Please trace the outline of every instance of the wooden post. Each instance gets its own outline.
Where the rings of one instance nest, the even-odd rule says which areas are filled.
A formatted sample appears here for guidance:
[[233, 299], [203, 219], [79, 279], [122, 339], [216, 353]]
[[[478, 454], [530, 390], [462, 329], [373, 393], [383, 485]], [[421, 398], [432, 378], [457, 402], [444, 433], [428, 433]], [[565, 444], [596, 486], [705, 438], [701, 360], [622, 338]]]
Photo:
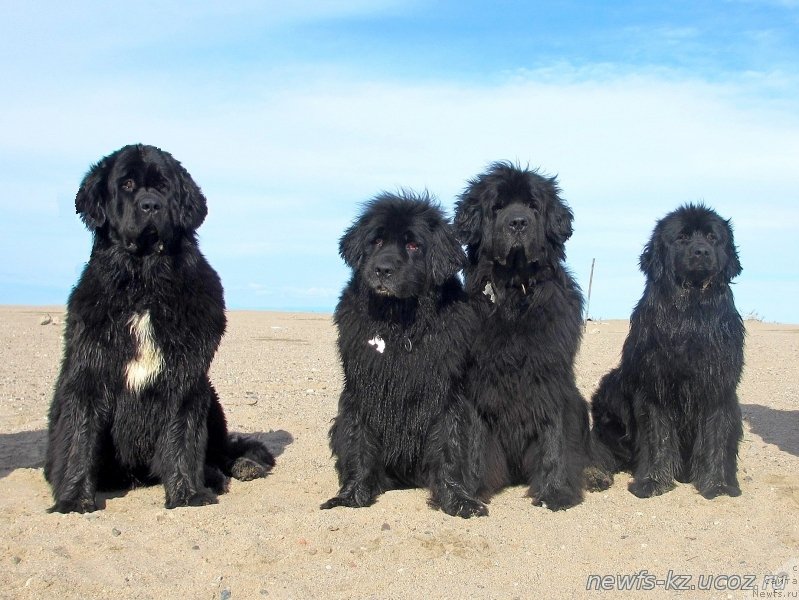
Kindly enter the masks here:
[[590, 272], [589, 285], [587, 297], [585, 317], [584, 324], [584, 332], [587, 328], [587, 323], [589, 315], [590, 303], [591, 298], [592, 286], [594, 272], [595, 262], [595, 258], [593, 258], [592, 261], [591, 271]]

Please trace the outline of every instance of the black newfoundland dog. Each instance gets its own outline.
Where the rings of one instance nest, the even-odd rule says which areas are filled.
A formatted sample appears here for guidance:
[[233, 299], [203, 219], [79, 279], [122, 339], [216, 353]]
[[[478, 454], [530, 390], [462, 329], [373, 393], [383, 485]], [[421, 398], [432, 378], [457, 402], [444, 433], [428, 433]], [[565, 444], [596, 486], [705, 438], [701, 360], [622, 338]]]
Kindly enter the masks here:
[[[558, 511], [580, 503], [590, 462], [588, 406], [576, 387], [573, 364], [581, 340], [582, 293], [565, 266], [565, 243], [572, 233], [572, 213], [560, 196], [555, 180], [501, 161], [470, 182], [456, 204], [455, 227], [460, 240], [467, 246], [468, 262], [465, 272], [466, 290], [479, 316], [479, 325], [470, 346], [473, 363], [466, 376], [466, 397], [479, 413], [481, 432], [473, 436], [481, 457], [479, 498], [485, 499], [507, 485], [527, 485], [534, 503]], [[590, 481], [590, 487], [607, 487], [608, 481]]]
[[76, 210], [94, 236], [90, 259], [68, 301], [63, 360], [49, 414], [49, 429], [45, 474], [52, 487], [56, 512], [89, 512], [97, 509], [95, 491], [163, 481], [167, 508], [210, 504], [227, 488], [227, 474], [243, 480], [264, 476], [274, 463], [271, 453], [258, 441], [228, 437], [223, 409], [208, 377], [209, 366], [226, 327], [223, 292], [219, 278], [198, 249], [195, 233], [207, 214], [206, 199], [185, 169], [168, 153], [151, 146], [131, 145], [116, 151], [93, 166], [83, 180], [76, 198]]
[[735, 307], [729, 282], [742, 271], [730, 224], [711, 209], [701, 205], [686, 205], [660, 219], [639, 261], [646, 278], [646, 288], [631, 317], [630, 331], [623, 347], [621, 363], [604, 377], [592, 400], [593, 437], [605, 455], [604, 462], [611, 472], [632, 470], [634, 478], [629, 491], [642, 498], [661, 494], [674, 487], [674, 480], [692, 483], [706, 499], [723, 494], [740, 496], [737, 478], [737, 448], [742, 435], [741, 414], [736, 391], [743, 367], [744, 325]]
[[385, 490], [423, 486], [431, 490], [431, 504], [452, 515], [467, 517], [486, 514], [486, 507], [466, 491], [476, 487], [463, 440], [471, 425], [456, 386], [463, 376], [468, 338], [469, 309], [456, 274], [463, 266], [464, 254], [439, 208], [426, 196], [383, 194], [372, 200], [340, 240], [340, 254], [353, 272], [333, 315], [338, 329], [338, 347], [343, 367], [344, 386], [329, 437], [340, 485], [339, 493], [320, 508], [369, 506]]

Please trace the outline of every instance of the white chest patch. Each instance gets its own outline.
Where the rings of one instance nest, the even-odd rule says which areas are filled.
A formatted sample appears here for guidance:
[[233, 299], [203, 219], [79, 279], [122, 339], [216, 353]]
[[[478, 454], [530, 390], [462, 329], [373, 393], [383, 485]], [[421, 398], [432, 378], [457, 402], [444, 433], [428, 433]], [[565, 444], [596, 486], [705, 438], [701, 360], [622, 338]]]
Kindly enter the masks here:
[[496, 294], [493, 286], [491, 282], [487, 282], [484, 288], [483, 293], [485, 295], [490, 299], [491, 303], [496, 304], [497, 300]]
[[128, 389], [134, 392], [139, 392], [152, 383], [164, 367], [164, 359], [154, 337], [149, 310], [141, 314], [134, 314], [129, 321], [129, 327], [136, 349], [136, 356], [126, 365], [126, 382]]
[[367, 342], [367, 343], [375, 348], [377, 352], [382, 354], [385, 349], [385, 342], [380, 336], [376, 336]]

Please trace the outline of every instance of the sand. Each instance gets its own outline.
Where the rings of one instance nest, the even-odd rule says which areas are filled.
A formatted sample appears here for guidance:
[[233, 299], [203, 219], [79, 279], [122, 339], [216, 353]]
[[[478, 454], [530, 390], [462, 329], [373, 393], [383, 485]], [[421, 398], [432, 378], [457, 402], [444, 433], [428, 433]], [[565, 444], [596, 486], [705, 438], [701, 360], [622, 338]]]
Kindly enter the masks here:
[[[277, 467], [268, 478], [252, 482], [232, 481], [230, 491], [214, 506], [166, 510], [160, 485], [100, 497], [106, 508], [89, 515], [47, 514], [52, 499], [42, 471], [47, 411], [61, 355], [62, 307], [0, 307], [0, 598], [138, 598], [193, 598], [223, 600], [253, 598], [660, 598], [751, 598], [774, 587], [769, 573], [788, 572], [788, 584], [781, 597], [799, 596], [799, 326], [747, 322], [746, 370], [739, 391], [745, 419], [745, 436], [740, 448], [739, 475], [744, 495], [707, 501], [686, 484], [660, 497], [640, 501], [627, 491], [628, 475], [619, 475], [610, 491], [588, 494], [581, 505], [558, 514], [531, 505], [520, 486], [508, 489], [492, 500], [489, 517], [464, 521], [427, 508], [425, 490], [389, 491], [370, 508], [321, 511], [317, 506], [336, 492], [337, 485], [326, 437], [342, 382], [330, 315], [231, 311], [228, 331], [210, 373], [224, 404], [230, 429], [259, 435], [277, 455]], [[576, 368], [581, 393], [589, 398], [602, 375], [618, 361], [627, 322], [589, 322]], [[55, 322], [40, 324], [48, 312]]]

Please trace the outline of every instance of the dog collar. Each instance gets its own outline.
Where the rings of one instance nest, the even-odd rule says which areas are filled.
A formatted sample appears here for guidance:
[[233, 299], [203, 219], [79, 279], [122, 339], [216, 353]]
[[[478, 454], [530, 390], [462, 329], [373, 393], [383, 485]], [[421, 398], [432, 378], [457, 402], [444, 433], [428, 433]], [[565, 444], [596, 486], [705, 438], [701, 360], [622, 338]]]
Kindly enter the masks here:
[[[367, 344], [373, 347], [378, 353], [383, 354], [385, 350], [386, 346], [385, 340], [378, 334], [371, 339], [367, 341]], [[405, 336], [403, 339], [403, 346], [406, 352], [410, 353], [413, 349], [413, 344], [409, 337]]]
[[[492, 304], [497, 304], [497, 294], [495, 288], [491, 282], [487, 282], [484, 287], [482, 293], [487, 296]], [[519, 288], [521, 291], [523, 296], [527, 296], [528, 288], [524, 283], [520, 283]], [[529, 284], [530, 285], [534, 284], [534, 281]]]

